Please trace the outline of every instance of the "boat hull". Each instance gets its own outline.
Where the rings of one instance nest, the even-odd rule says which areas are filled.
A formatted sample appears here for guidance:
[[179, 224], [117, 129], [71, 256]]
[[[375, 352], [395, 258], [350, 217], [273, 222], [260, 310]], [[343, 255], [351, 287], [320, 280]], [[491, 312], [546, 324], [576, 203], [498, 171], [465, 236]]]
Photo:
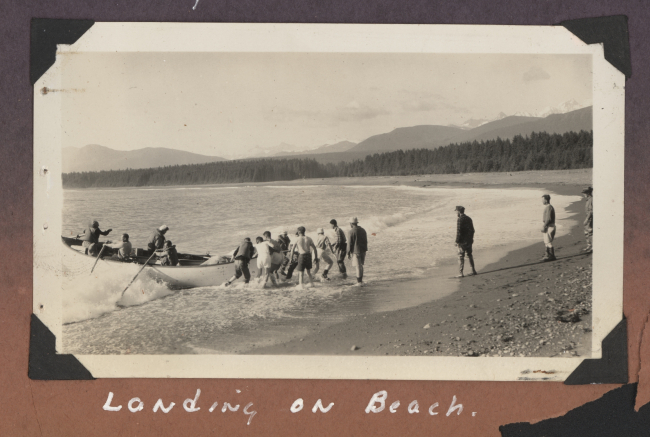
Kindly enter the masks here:
[[[235, 262], [229, 262], [215, 265], [163, 266], [149, 263], [140, 274], [148, 276], [159, 283], [163, 283], [171, 289], [184, 289], [220, 285], [226, 281], [235, 274]], [[75, 277], [79, 275], [81, 279], [89, 274], [94, 265], [94, 273], [102, 276], [111, 275], [115, 277], [123, 277], [125, 272], [136, 274], [144, 265], [131, 262], [125, 262], [104, 258], [100, 259], [95, 265], [97, 258], [83, 253], [72, 248], [64, 239], [64, 245], [68, 248], [64, 252], [62, 262], [64, 274]], [[257, 276], [257, 268], [254, 260], [249, 266], [251, 277]]]

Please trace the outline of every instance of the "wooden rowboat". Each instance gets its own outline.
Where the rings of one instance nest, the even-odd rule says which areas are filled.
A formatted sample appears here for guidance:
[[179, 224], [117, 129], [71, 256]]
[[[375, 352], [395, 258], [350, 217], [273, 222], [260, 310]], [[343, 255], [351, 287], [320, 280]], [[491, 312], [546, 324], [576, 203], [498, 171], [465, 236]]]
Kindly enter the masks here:
[[[165, 283], [170, 289], [183, 289], [199, 287], [220, 285], [228, 280], [235, 272], [234, 263], [223, 257], [216, 264], [208, 265], [200, 265], [212, 258], [208, 255], [179, 254], [179, 266], [162, 266], [152, 259], [142, 273], [160, 283]], [[63, 244], [69, 249], [64, 251], [62, 262], [63, 268], [66, 275], [89, 275], [92, 267], [98, 258], [85, 254], [81, 239], [62, 237]], [[141, 251], [134, 251], [138, 255], [132, 257], [132, 262], [125, 262], [114, 259], [109, 256], [103, 256], [96, 266], [93, 275], [113, 275], [123, 272], [137, 272], [150, 256], [141, 255]], [[256, 262], [252, 261], [249, 265], [252, 278], [257, 275]]]

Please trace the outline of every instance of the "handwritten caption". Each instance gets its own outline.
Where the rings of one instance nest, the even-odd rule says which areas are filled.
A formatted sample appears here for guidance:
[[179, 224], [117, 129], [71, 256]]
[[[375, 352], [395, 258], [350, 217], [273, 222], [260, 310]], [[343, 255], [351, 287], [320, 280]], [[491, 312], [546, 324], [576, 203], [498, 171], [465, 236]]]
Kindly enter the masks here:
[[[388, 394], [386, 390], [382, 390], [373, 394], [364, 410], [366, 414], [377, 414], [385, 410], [388, 403]], [[199, 412], [202, 408], [198, 406], [201, 390], [197, 389], [194, 398], [187, 398], [182, 404], [185, 411], [190, 413]], [[318, 399], [311, 409], [312, 413], [328, 413], [333, 409], [335, 402], [329, 402], [326, 407], [322, 399]], [[454, 394], [446, 413], [447, 417], [453, 414], [460, 415], [463, 411], [463, 406]], [[131, 413], [141, 412], [145, 407], [144, 403], [138, 396], [128, 400], [127, 407]], [[163, 400], [159, 398], [152, 408], [154, 413], [161, 411], [166, 414], [170, 412], [176, 404], [171, 401], [166, 407]], [[109, 392], [103, 410], [111, 412], [117, 412], [122, 410], [123, 405], [113, 405], [114, 392]], [[253, 408], [253, 402], [248, 402], [240, 411], [248, 417], [246, 425], [250, 425], [253, 418], [257, 413]], [[241, 404], [227, 401], [222, 404], [220, 409], [222, 413], [239, 412]], [[289, 411], [294, 414], [303, 411], [305, 401], [301, 398], [297, 398], [290, 407]], [[408, 414], [415, 414], [420, 413], [420, 406], [417, 400], [413, 400], [407, 407]], [[439, 414], [439, 403], [435, 402], [427, 408], [428, 415], [435, 416]], [[388, 408], [389, 413], [396, 413], [401, 404], [399, 400], [395, 400]], [[208, 409], [209, 414], [219, 409], [219, 402], [214, 402]], [[471, 412], [472, 417], [476, 416], [476, 412]], [[235, 392], [241, 393], [240, 389]]]

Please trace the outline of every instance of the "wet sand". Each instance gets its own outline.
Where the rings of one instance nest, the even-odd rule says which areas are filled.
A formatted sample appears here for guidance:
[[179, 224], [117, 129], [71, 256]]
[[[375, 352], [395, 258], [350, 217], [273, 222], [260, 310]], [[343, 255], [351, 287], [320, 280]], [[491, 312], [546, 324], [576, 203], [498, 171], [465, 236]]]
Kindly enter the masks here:
[[[555, 240], [557, 262], [540, 262], [544, 249], [541, 234], [539, 243], [526, 246], [509, 246], [477, 257], [478, 276], [467, 277], [450, 282], [448, 278], [456, 274], [457, 268], [455, 259], [440, 266], [435, 276], [456, 290], [444, 297], [415, 307], [387, 312], [364, 315], [327, 327], [313, 326], [308, 334], [301, 334], [288, 342], [250, 350], [248, 354], [299, 355], [505, 356], [589, 356], [591, 348], [591, 300], [592, 282], [591, 255], [581, 251], [585, 244], [582, 228], [584, 217], [584, 201], [570, 205], [571, 219], [577, 223], [569, 232]], [[507, 176], [502, 173], [491, 179], [482, 174], [480, 180], [467, 177], [464, 186], [543, 187], [550, 193], [579, 195], [582, 188], [590, 183], [591, 171], [577, 170], [571, 172], [523, 172]], [[394, 285], [402, 288], [404, 293], [430, 288], [435, 278], [426, 278]], [[419, 186], [457, 185], [461, 179], [440, 181], [432, 174], [407, 184]], [[551, 179], [562, 176], [571, 183], [541, 183], [542, 173]], [[505, 184], [504, 178], [516, 178], [515, 183]], [[353, 288], [353, 292], [363, 293], [365, 288]], [[438, 175], [443, 177], [465, 175]], [[400, 185], [407, 182], [401, 177]], [[466, 274], [470, 267], [466, 261]]]

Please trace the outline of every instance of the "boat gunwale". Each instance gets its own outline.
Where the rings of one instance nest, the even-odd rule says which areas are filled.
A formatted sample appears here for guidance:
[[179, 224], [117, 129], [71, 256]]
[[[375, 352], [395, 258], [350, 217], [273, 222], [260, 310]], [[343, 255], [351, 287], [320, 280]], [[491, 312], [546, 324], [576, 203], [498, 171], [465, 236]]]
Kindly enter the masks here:
[[[191, 265], [165, 266], [153, 264], [146, 264], [147, 267], [158, 269], [189, 269], [200, 268], [219, 267], [223, 267], [229, 265], [234, 264], [234, 261], [228, 261], [228, 262], [219, 264], [205, 265]], [[62, 237], [62, 243], [70, 250], [76, 254], [91, 259], [96, 259], [98, 258], [80, 252], [74, 249], [70, 245], [66, 243], [65, 239], [70, 237]], [[125, 262], [109, 259], [103, 257], [99, 259], [101, 259], [104, 261], [116, 264], [134, 264], [140, 266], [146, 265], [145, 263], [131, 262]]]

